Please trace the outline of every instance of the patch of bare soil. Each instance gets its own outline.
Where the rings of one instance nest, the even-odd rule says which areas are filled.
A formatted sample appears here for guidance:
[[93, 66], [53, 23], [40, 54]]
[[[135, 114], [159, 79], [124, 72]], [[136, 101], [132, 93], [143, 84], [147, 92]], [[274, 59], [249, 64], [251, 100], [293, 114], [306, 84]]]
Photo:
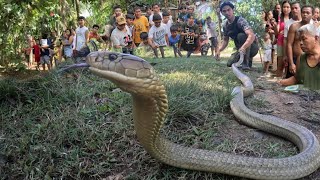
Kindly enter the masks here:
[[[246, 98], [246, 102], [248, 107], [256, 112], [263, 114], [271, 115], [296, 123], [303, 126], [307, 128], [315, 134], [320, 142], [320, 95], [319, 91], [311, 91], [307, 89], [302, 88], [296, 93], [288, 92], [284, 91], [284, 87], [278, 85], [275, 78], [271, 77], [263, 77], [261, 72], [257, 69], [255, 69], [247, 73], [253, 82], [255, 87], [255, 92], [253, 96]], [[315, 180], [320, 179], [320, 169], [307, 177], [303, 178], [303, 180]]]

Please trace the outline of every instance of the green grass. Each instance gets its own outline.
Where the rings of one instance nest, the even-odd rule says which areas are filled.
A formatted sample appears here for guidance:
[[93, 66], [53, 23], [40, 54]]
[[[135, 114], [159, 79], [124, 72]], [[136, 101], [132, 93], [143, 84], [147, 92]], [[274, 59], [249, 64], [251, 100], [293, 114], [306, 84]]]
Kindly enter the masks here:
[[[108, 81], [92, 75], [88, 70], [77, 70], [78, 79], [69, 74], [60, 76], [50, 74], [42, 78], [26, 81], [18, 81], [14, 79], [0, 80], [0, 119], [0, 179], [100, 179], [120, 175], [125, 179], [221, 179], [242, 179], [219, 174], [185, 170], [165, 165], [150, 157], [144, 150], [136, 139], [132, 121], [132, 101], [130, 95], [117, 90], [116, 86]], [[190, 59], [183, 58], [179, 59], [170, 58], [164, 59], [148, 60], [152, 62], [156, 62], [155, 69], [166, 86], [169, 100], [169, 110], [163, 131], [163, 135], [174, 142], [197, 148], [215, 150], [259, 157], [281, 157], [294, 154], [297, 150], [289, 143], [285, 143], [277, 138], [253, 138], [253, 130], [237, 123], [232, 114], [229, 107], [230, 95], [232, 88], [239, 83], [226, 66], [224, 62], [216, 62], [209, 58], [194, 57]]]

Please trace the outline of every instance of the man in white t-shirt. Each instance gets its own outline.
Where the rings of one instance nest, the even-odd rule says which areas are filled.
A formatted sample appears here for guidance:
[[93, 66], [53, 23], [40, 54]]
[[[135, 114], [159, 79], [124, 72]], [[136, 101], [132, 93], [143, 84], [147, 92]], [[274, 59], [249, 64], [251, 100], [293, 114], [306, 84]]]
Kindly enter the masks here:
[[80, 61], [82, 57], [86, 57], [90, 52], [90, 51], [87, 45], [88, 41], [88, 37], [89, 31], [87, 27], [85, 25], [85, 17], [81, 16], [78, 17], [78, 22], [79, 26], [76, 30], [76, 34], [74, 51], [73, 56], [74, 54], [75, 62], [79, 62]]
[[116, 27], [112, 32], [111, 37], [111, 41], [115, 50], [115, 51], [124, 53], [129, 54], [133, 54], [132, 48], [133, 48], [132, 38], [126, 27], [126, 20], [124, 17], [120, 16], [116, 18]]
[[162, 13], [160, 10], [160, 5], [156, 3], [152, 5], [153, 14], [152, 14], [149, 16], [149, 20], [150, 28], [153, 24], [154, 26], [153, 17], [155, 14], [159, 14], [161, 17], [162, 18], [163, 18]]
[[162, 14], [162, 23], [166, 25], [166, 28], [168, 36], [169, 37], [171, 36], [171, 32], [170, 29], [172, 25], [172, 21], [170, 19], [170, 15], [168, 11], [164, 11]]
[[165, 59], [164, 52], [164, 47], [169, 45], [167, 30], [166, 29], [166, 25], [162, 23], [162, 19], [160, 15], [158, 14], [154, 14], [153, 19], [154, 25], [150, 28], [148, 36], [148, 41], [150, 45], [153, 49], [156, 56], [158, 59], [158, 53], [157, 49], [159, 48], [163, 59], [164, 57]]

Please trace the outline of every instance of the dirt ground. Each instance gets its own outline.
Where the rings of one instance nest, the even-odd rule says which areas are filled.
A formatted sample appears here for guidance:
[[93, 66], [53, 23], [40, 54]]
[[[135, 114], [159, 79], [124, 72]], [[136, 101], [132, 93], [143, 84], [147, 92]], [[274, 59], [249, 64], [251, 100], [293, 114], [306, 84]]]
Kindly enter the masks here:
[[[319, 91], [312, 91], [299, 87], [299, 91], [295, 93], [285, 91], [283, 87], [277, 84], [277, 79], [273, 77], [266, 77], [262, 76], [260, 59], [256, 57], [255, 62], [255, 68], [251, 71], [247, 73], [253, 82], [255, 89], [254, 95], [250, 97], [246, 100], [248, 107], [256, 112], [263, 114], [273, 115], [292, 122], [296, 123], [305, 127], [312, 131], [317, 137], [320, 142], [320, 95]], [[320, 179], [320, 169], [315, 172], [307, 177], [303, 178], [303, 180], [316, 180]], [[257, 103], [249, 103], [250, 99], [252, 102], [253, 98], [256, 101], [261, 102], [261, 104]]]
[[262, 76], [260, 60], [257, 58], [255, 61], [255, 66], [254, 70], [248, 73], [252, 80], [255, 87], [255, 93], [253, 97], [265, 101], [267, 107], [258, 108], [259, 113], [266, 114], [274, 115], [281, 118], [297, 123], [304, 126], [309, 129], [316, 134], [320, 141], [320, 133], [319, 129], [320, 125], [320, 91], [312, 91], [307, 89], [300, 86], [299, 91], [295, 93], [283, 90], [286, 88], [277, 84], [277, 79], [274, 77], [266, 77]]

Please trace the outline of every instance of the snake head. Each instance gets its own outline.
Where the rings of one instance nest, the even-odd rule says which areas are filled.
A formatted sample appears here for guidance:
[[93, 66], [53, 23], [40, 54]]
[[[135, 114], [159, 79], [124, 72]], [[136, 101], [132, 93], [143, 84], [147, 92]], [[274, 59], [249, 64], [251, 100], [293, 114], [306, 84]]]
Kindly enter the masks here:
[[95, 74], [111, 81], [120, 87], [121, 89], [130, 93], [145, 93], [151, 87], [150, 84], [155, 84], [151, 82], [158, 81], [153, 68], [148, 62], [138, 57], [132, 55], [106, 51], [98, 51], [91, 53], [87, 56], [86, 61], [89, 65], [89, 69]]

